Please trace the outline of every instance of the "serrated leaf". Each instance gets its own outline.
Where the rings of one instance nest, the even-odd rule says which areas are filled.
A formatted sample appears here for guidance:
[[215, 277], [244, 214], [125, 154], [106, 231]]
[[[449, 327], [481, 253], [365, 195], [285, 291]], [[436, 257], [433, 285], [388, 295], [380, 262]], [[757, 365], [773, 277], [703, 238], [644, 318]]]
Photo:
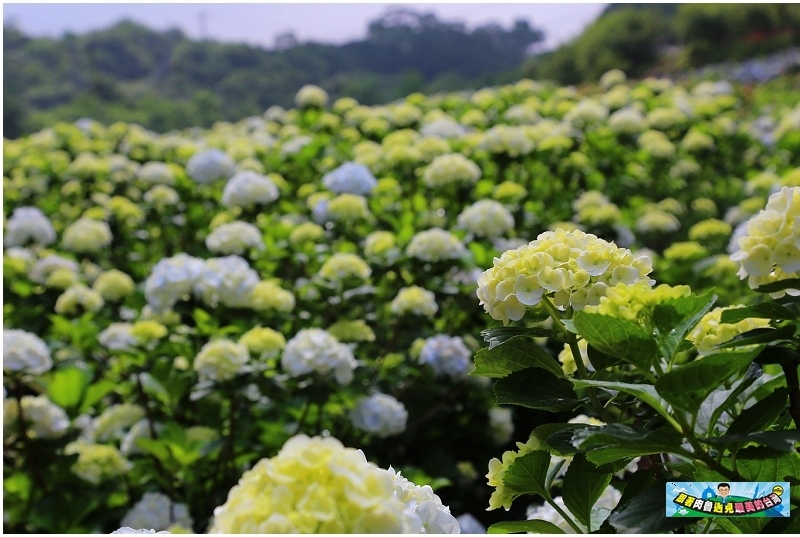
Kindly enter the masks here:
[[571, 379], [573, 383], [577, 388], [586, 387], [597, 387], [609, 390], [620, 391], [634, 396], [650, 406], [667, 419], [672, 419], [667, 409], [665, 400], [661, 398], [653, 385], [643, 384], [633, 384], [618, 382]]
[[47, 393], [52, 402], [63, 408], [69, 409], [79, 404], [82, 399], [87, 386], [91, 381], [92, 374], [88, 371], [78, 367], [68, 367], [54, 371], [47, 383]]
[[652, 335], [639, 325], [633, 322], [604, 315], [587, 313], [579, 310], [573, 318], [574, 325], [582, 337], [586, 339], [589, 344], [604, 353], [613, 356], [617, 356], [639, 368], [648, 371], [656, 358], [658, 349]]
[[770, 424], [782, 413], [785, 408], [787, 403], [788, 389], [783, 387], [777, 389], [750, 407], [744, 410], [733, 422], [727, 430], [727, 434], [736, 435], [746, 435], [751, 432], [765, 429]]
[[579, 522], [586, 527], [590, 527], [592, 509], [599, 498], [609, 485], [612, 474], [598, 471], [595, 465], [589, 462], [584, 454], [579, 453], [574, 456], [566, 473], [562, 489], [562, 497], [566, 506]]
[[529, 533], [542, 534], [565, 534], [564, 530], [549, 522], [541, 520], [526, 520], [522, 521], [513, 521], [501, 522], [491, 525], [486, 532], [489, 534]]
[[513, 372], [529, 368], [538, 368], [543, 369], [558, 377], [564, 378], [565, 375], [558, 361], [529, 338], [520, 336], [514, 336], [492, 348], [482, 349], [475, 355], [475, 369], [469, 374], [477, 376], [484, 376], [492, 378], [501, 378], [506, 377]]
[[644, 533], [649, 534], [670, 532], [693, 523], [692, 519], [666, 517], [664, 509], [664, 486], [661, 482], [655, 486], [641, 492], [624, 505], [616, 508], [609, 517], [609, 523], [620, 533]]
[[570, 455], [578, 451], [571, 442], [575, 431], [590, 426], [582, 424], [554, 423], [539, 426], [532, 432], [532, 436], [534, 436], [549, 447], [552, 451], [561, 456]]
[[[736, 471], [747, 481], [785, 481], [800, 475], [800, 454], [795, 452], [776, 456], [775, 451], [765, 447], [750, 447], [738, 451], [736, 462]], [[733, 470], [733, 462], [727, 458], [723, 460], [723, 465]]]
[[711, 431], [716, 425], [722, 413], [738, 402], [740, 394], [749, 387], [763, 375], [763, 369], [756, 364], [751, 363], [746, 373], [744, 378], [734, 389], [730, 390], [730, 393], [724, 401], [719, 405], [715, 406], [707, 424], [706, 430]]
[[700, 296], [692, 295], [668, 300], [655, 306], [653, 312], [653, 322], [659, 333], [658, 342], [658, 347], [662, 357], [669, 362], [675, 354], [687, 335], [710, 309], [717, 300], [717, 296], [709, 293]]
[[546, 477], [550, 461], [550, 454], [546, 451], [534, 451], [515, 459], [503, 475], [502, 482], [509, 489], [518, 494], [538, 495], [544, 498], [549, 497], [549, 492], [546, 487]]
[[535, 409], [541, 409], [553, 412], [573, 409], [581, 404], [569, 381], [557, 377], [542, 369], [533, 368], [514, 372], [504, 378], [498, 379], [494, 384], [494, 389], [498, 404], [513, 404]]
[[499, 327], [481, 331], [481, 335], [488, 344], [490, 349], [502, 344], [516, 336], [535, 337], [553, 337], [556, 333], [554, 330], [541, 327]]
[[578, 445], [579, 449], [586, 452], [587, 459], [594, 464], [601, 465], [608, 464], [623, 459], [628, 459], [640, 456], [664, 453], [679, 453], [683, 436], [669, 426], [653, 431], [640, 430], [623, 424], [611, 424], [603, 427], [589, 428], [576, 432], [574, 441]]
[[738, 353], [731, 352], [712, 355], [697, 359], [692, 362], [675, 368], [658, 379], [655, 384], [655, 388], [659, 395], [676, 408], [687, 411], [694, 415], [698, 412], [700, 405], [716, 387], [722, 385], [738, 372], [746, 371], [750, 364], [758, 354], [758, 350]]
[[797, 315], [791, 310], [785, 306], [772, 302], [766, 302], [757, 305], [726, 310], [721, 313], [721, 323], [728, 324], [732, 324], [747, 319], [797, 320]]
[[794, 278], [796, 279], [787, 279], [778, 281], [763, 285], [753, 290], [760, 293], [772, 293], [782, 291], [788, 289], [796, 289], [800, 290], [800, 279]]

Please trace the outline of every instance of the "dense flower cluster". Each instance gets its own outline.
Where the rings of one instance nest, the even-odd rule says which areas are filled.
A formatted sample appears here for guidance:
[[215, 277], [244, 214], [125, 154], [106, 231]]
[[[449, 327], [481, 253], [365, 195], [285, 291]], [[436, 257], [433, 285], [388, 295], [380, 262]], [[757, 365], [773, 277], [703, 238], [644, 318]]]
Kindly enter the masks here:
[[118, 301], [128, 296], [134, 292], [135, 288], [135, 283], [129, 275], [117, 269], [111, 269], [111, 270], [101, 273], [93, 283], [92, 288], [100, 294], [105, 301]]
[[193, 366], [201, 380], [222, 381], [231, 379], [242, 369], [249, 360], [249, 354], [248, 349], [245, 345], [225, 339], [218, 339], [205, 344], [194, 360]]
[[721, 323], [721, 316], [724, 311], [745, 307], [737, 304], [737, 306], [715, 308], [706, 314], [689, 334], [686, 339], [694, 343], [700, 355], [707, 355], [715, 352], [715, 347], [731, 340], [741, 334], [759, 328], [769, 328], [769, 319], [744, 319], [736, 323]]
[[369, 169], [365, 165], [352, 162], [347, 162], [332, 171], [324, 175], [322, 180], [324, 185], [333, 192], [337, 194], [341, 194], [346, 193], [360, 195], [364, 196], [370, 194], [377, 185], [377, 180]]
[[270, 281], [261, 281], [254, 286], [251, 293], [251, 306], [255, 311], [273, 310], [280, 312], [289, 312], [294, 309], [296, 301], [294, 295], [290, 292], [280, 287], [277, 283]]
[[345, 320], [341, 320], [328, 327], [328, 332], [339, 341], [344, 342], [352, 342], [375, 341], [376, 337], [374, 332], [370, 326], [363, 320], [357, 320], [353, 321]]
[[248, 170], [243, 170], [236, 173], [228, 180], [223, 191], [222, 200], [222, 206], [229, 208], [237, 207], [248, 208], [257, 205], [265, 205], [274, 201], [279, 198], [279, 192], [277, 186], [267, 177], [254, 171]]
[[218, 258], [212, 258], [205, 261], [194, 285], [194, 292], [207, 304], [215, 308], [219, 304], [236, 308], [247, 308], [251, 306], [253, 290], [260, 280], [259, 276], [249, 265], [247, 261], [234, 255]]
[[88, 218], [80, 218], [65, 229], [62, 238], [62, 246], [67, 250], [80, 253], [88, 253], [100, 251], [111, 243], [112, 239], [112, 233], [107, 223], [102, 221], [95, 220]]
[[418, 286], [404, 287], [399, 291], [397, 295], [392, 301], [390, 305], [391, 312], [396, 315], [405, 315], [409, 314], [421, 316], [432, 317], [435, 315], [438, 309], [434, 293]]
[[239, 339], [238, 343], [245, 346], [250, 353], [257, 355], [263, 359], [276, 357], [286, 344], [286, 339], [281, 333], [267, 327], [256, 326], [243, 334]]
[[518, 157], [530, 153], [534, 147], [534, 143], [526, 134], [525, 128], [505, 125], [494, 125], [482, 134], [479, 147], [491, 153], [501, 154], [505, 154], [511, 157]]
[[65, 411], [59, 406], [55, 404], [45, 395], [37, 396], [23, 396], [20, 401], [21, 412], [26, 422], [28, 435], [33, 438], [53, 439], [62, 437], [67, 431], [70, 425], [70, 421]]
[[337, 382], [342, 385], [349, 385], [353, 378], [353, 370], [358, 366], [350, 347], [338, 341], [326, 331], [318, 328], [302, 329], [291, 339], [286, 344], [281, 360], [282, 367], [290, 376], [294, 377], [314, 372], [323, 375], [333, 374]]
[[492, 200], [481, 200], [463, 210], [457, 220], [459, 227], [465, 229], [478, 237], [496, 238], [503, 235], [514, 227], [514, 219], [512, 215], [503, 205], [496, 201]]
[[494, 260], [494, 266], [481, 274], [478, 280], [478, 297], [485, 310], [495, 319], [507, 322], [522, 319], [527, 308], [538, 306], [544, 296], [552, 296], [555, 307], [582, 309], [585, 305], [598, 304], [608, 286], [619, 283], [652, 282], [647, 276], [652, 270], [652, 261], [646, 256], [636, 258], [630, 251], [581, 231], [566, 231], [561, 229], [542, 233], [534, 241], [515, 250], [510, 250]]
[[433, 228], [418, 233], [413, 237], [406, 250], [408, 256], [424, 261], [433, 262], [456, 259], [462, 256], [466, 251], [466, 249], [461, 241], [451, 233], [441, 228]]
[[3, 330], [3, 370], [7, 372], [20, 372], [38, 375], [50, 370], [53, 364], [50, 350], [46, 343], [33, 333], [15, 329], [13, 330]]
[[[760, 212], [747, 223], [746, 234], [738, 240], [739, 250], [730, 257], [740, 264], [739, 276], [743, 279], [748, 277], [748, 284], [752, 290], [768, 283], [787, 279], [800, 278], [800, 187], [782, 187], [780, 191], [771, 195], [764, 210]], [[794, 296], [800, 294], [800, 289], [790, 289], [773, 294], [774, 298], [788, 293]]]
[[80, 478], [92, 484], [97, 485], [106, 480], [121, 476], [133, 469], [133, 464], [115, 447], [111, 445], [85, 443], [77, 441], [67, 445], [64, 453], [68, 455], [77, 454], [78, 458], [71, 468], [73, 473]]
[[179, 526], [186, 529], [191, 529], [193, 521], [185, 504], [173, 502], [168, 496], [157, 492], [147, 492], [142, 497], [124, 516], [120, 523], [123, 527], [140, 528], [151, 528], [155, 531], [165, 531], [174, 526]]
[[408, 413], [402, 403], [390, 395], [377, 393], [359, 399], [350, 414], [350, 420], [355, 428], [371, 433], [381, 438], [398, 435], [405, 431]]
[[481, 176], [481, 171], [477, 164], [461, 154], [455, 153], [437, 156], [424, 170], [422, 174], [422, 178], [425, 184], [431, 188], [436, 188], [451, 184], [474, 184]]
[[222, 224], [212, 230], [205, 240], [206, 245], [211, 252], [218, 253], [225, 255], [235, 254], [240, 255], [252, 248], [263, 250], [262, 233], [256, 226], [242, 221], [235, 221], [228, 223]]
[[30, 242], [45, 246], [53, 243], [56, 239], [56, 234], [48, 217], [39, 209], [35, 207], [20, 207], [15, 209], [8, 221], [4, 235], [4, 244], [7, 248], [15, 246], [25, 246]]
[[144, 164], [136, 171], [136, 178], [145, 183], [152, 184], [173, 185], [175, 181], [175, 177], [173, 172], [167, 164], [160, 162], [152, 161]]
[[400, 251], [396, 244], [396, 237], [392, 232], [386, 231], [374, 231], [367, 236], [364, 241], [364, 254], [369, 260], [390, 263], [394, 262], [400, 256]]
[[516, 442], [518, 451], [507, 451], [503, 453], [502, 460], [495, 458], [491, 459], [488, 466], [488, 472], [486, 476], [488, 485], [495, 488], [490, 497], [488, 510], [493, 510], [502, 507], [507, 510], [509, 510], [513, 502], [520, 494], [508, 488], [503, 482], [503, 477], [515, 460], [520, 457], [539, 449], [539, 442], [535, 437], [531, 437], [526, 443]]
[[125, 322], [116, 322], [111, 324], [98, 334], [98, 341], [101, 345], [110, 350], [128, 350], [137, 345], [138, 340], [131, 332], [132, 324]]
[[190, 294], [197, 279], [205, 268], [203, 260], [190, 256], [184, 253], [180, 253], [173, 257], [161, 259], [153, 268], [145, 283], [145, 296], [149, 305], [155, 310], [162, 311], [170, 308], [185, 296]]
[[368, 264], [362, 259], [355, 254], [343, 253], [335, 253], [325, 261], [319, 271], [319, 276], [326, 280], [334, 282], [342, 282], [348, 279], [353, 278], [364, 280], [368, 279], [372, 272]]
[[420, 352], [420, 362], [429, 365], [437, 376], [445, 376], [455, 379], [462, 379], [467, 377], [473, 366], [471, 359], [472, 353], [466, 346], [462, 338], [457, 336], [453, 337], [443, 334], [439, 334], [426, 340]]
[[663, 283], [653, 288], [648, 281], [641, 281], [631, 284], [619, 283], [606, 289], [605, 296], [600, 297], [598, 305], [587, 305], [583, 310], [588, 313], [596, 313], [608, 316], [649, 325], [653, 308], [662, 302], [690, 295], [691, 291], [689, 286], [681, 285], [672, 287]]
[[104, 306], [104, 300], [100, 293], [82, 284], [76, 284], [71, 286], [56, 300], [55, 311], [60, 314], [77, 314], [86, 311], [98, 311]]
[[186, 170], [190, 178], [196, 182], [202, 184], [210, 184], [217, 181], [230, 178], [235, 173], [235, 164], [232, 158], [224, 152], [218, 149], [207, 149], [199, 152], [192, 156], [187, 163]]
[[353, 222], [353, 221], [370, 219], [371, 215], [366, 198], [360, 195], [344, 193], [337, 196], [331, 200], [327, 201], [326, 208], [325, 220], [329, 219], [336, 222]]
[[243, 475], [238, 484], [231, 489], [225, 504], [215, 509], [211, 533], [459, 533], [458, 523], [428, 486], [418, 487], [393, 471], [380, 469], [368, 462], [362, 451], [344, 447], [337, 439], [298, 435], [287, 441], [279, 453], [271, 459], [263, 459]]
[[328, 93], [317, 85], [308, 84], [301, 87], [295, 95], [295, 102], [299, 108], [315, 107], [318, 108], [323, 108], [327, 105], [329, 98]]

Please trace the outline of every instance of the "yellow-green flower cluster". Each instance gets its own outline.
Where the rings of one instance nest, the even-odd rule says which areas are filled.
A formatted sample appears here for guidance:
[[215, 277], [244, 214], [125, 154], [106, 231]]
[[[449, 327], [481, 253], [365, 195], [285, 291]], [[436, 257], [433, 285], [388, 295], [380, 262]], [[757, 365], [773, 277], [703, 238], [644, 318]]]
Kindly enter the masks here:
[[397, 295], [392, 301], [390, 307], [392, 313], [396, 315], [404, 315], [409, 314], [421, 316], [432, 317], [437, 313], [438, 309], [434, 293], [418, 286], [404, 287], [399, 291]]
[[736, 336], [755, 329], [769, 327], [769, 319], [744, 319], [736, 323], [721, 323], [721, 316], [724, 311], [741, 308], [743, 305], [715, 308], [705, 315], [687, 337], [689, 341], [693, 342], [701, 356], [713, 354], [715, 347], [731, 340]]
[[600, 192], [595, 190], [591, 190], [583, 193], [573, 202], [572, 206], [576, 213], [576, 217], [579, 222], [585, 225], [592, 226], [610, 226], [619, 222], [621, 215], [618, 206], [610, 202], [607, 197]]
[[505, 181], [495, 186], [492, 195], [494, 199], [503, 203], [508, 203], [513, 204], [518, 202], [527, 196], [527, 189], [518, 183], [510, 181]]
[[529, 453], [539, 450], [540, 445], [539, 440], [532, 436], [526, 443], [516, 442], [518, 451], [507, 451], [502, 456], [502, 460], [495, 458], [491, 459], [488, 466], [488, 473], [486, 476], [488, 481], [488, 485], [495, 488], [490, 497], [488, 510], [493, 510], [502, 507], [507, 510], [509, 510], [513, 502], [520, 494], [508, 488], [504, 485], [503, 480], [505, 474], [516, 459]]
[[481, 200], [464, 209], [458, 217], [458, 225], [478, 237], [495, 238], [503, 235], [514, 227], [514, 219], [512, 215], [503, 205], [496, 201], [492, 200]]
[[106, 222], [94, 220], [87, 218], [81, 218], [65, 229], [62, 238], [62, 246], [67, 250], [82, 253], [88, 253], [100, 251], [111, 243], [112, 239], [112, 234], [110, 228]]
[[697, 152], [699, 151], [713, 149], [715, 145], [712, 137], [695, 129], [690, 129], [682, 140], [681, 143], [681, 147], [688, 152]]
[[165, 185], [156, 185], [150, 189], [144, 194], [143, 198], [145, 202], [154, 206], [159, 210], [163, 210], [165, 207], [176, 205], [180, 200], [179, 194], [173, 189]]
[[374, 332], [364, 320], [356, 320], [354, 321], [342, 320], [328, 327], [327, 331], [338, 340], [342, 342], [361, 342], [365, 341], [370, 342], [375, 341], [376, 337]]
[[530, 153], [534, 148], [534, 143], [527, 135], [524, 127], [516, 127], [500, 124], [502, 125], [496, 125], [484, 132], [480, 140], [479, 147], [492, 153], [502, 154], [506, 154], [512, 157], [516, 157]]
[[588, 313], [595, 313], [639, 323], [649, 325], [653, 308], [662, 302], [690, 295], [691, 291], [689, 286], [681, 285], [672, 287], [663, 283], [653, 288], [646, 282], [637, 282], [630, 285], [621, 283], [607, 288], [605, 296], [601, 297], [598, 305], [587, 305], [583, 310]]
[[123, 404], [113, 405], [108, 407], [93, 421], [92, 425], [93, 439], [102, 442], [108, 442], [120, 440], [127, 430], [140, 420], [145, 417], [145, 411], [141, 406], [129, 403], [121, 403]]
[[133, 293], [135, 286], [133, 279], [127, 274], [116, 269], [114, 269], [101, 273], [93, 283], [92, 288], [99, 293], [107, 301], [118, 301]]
[[699, 241], [712, 240], [729, 237], [732, 232], [732, 227], [729, 223], [716, 219], [707, 219], [694, 224], [689, 230], [689, 238], [693, 241]]
[[324, 236], [324, 229], [320, 226], [312, 222], [303, 222], [295, 227], [291, 232], [289, 236], [289, 241], [295, 246], [299, 245], [306, 242], [315, 242]]
[[319, 108], [324, 108], [327, 104], [329, 97], [325, 90], [315, 85], [307, 84], [299, 89], [295, 96], [295, 102], [299, 108], [305, 108], [314, 107]]
[[245, 346], [250, 353], [257, 355], [264, 359], [276, 357], [286, 344], [286, 339], [281, 333], [267, 327], [256, 326], [243, 334], [239, 339], [238, 343]]
[[466, 157], [458, 153], [453, 153], [438, 156], [426, 167], [422, 173], [422, 178], [426, 186], [433, 188], [440, 187], [451, 184], [474, 184], [481, 176], [481, 171], [477, 164]]
[[[570, 375], [574, 374], [577, 370], [574, 355], [571, 348], [568, 344], [564, 344], [563, 350], [559, 353], [558, 358], [565, 374]], [[582, 360], [584, 365], [588, 368], [592, 367], [588, 357], [588, 342], [584, 339], [578, 340], [578, 345]], [[586, 311], [589, 311], [590, 306], [587, 306]]]
[[106, 480], [123, 475], [133, 469], [133, 464], [127, 459], [122, 454], [117, 448], [111, 445], [91, 444], [77, 441], [68, 444], [64, 450], [67, 455], [77, 454], [78, 458], [71, 469], [74, 474], [85, 481], [97, 485]]
[[210, 252], [226, 255], [235, 254], [240, 255], [251, 249], [263, 250], [265, 247], [262, 241], [262, 234], [260, 230], [252, 224], [242, 221], [235, 221], [222, 224], [212, 230], [206, 238], [205, 243]]
[[369, 210], [366, 198], [360, 195], [345, 193], [337, 196], [328, 202], [327, 215], [333, 220], [339, 222], [351, 222], [359, 220], [368, 220], [372, 216]]
[[649, 154], [659, 158], [669, 158], [675, 155], [676, 150], [674, 145], [667, 137], [664, 133], [656, 130], [647, 130], [640, 135], [638, 139], [639, 147]]
[[394, 233], [387, 231], [376, 231], [369, 234], [366, 238], [364, 244], [364, 251], [365, 255], [368, 259], [386, 261], [390, 263], [394, 261], [400, 252], [396, 245], [396, 239]]
[[289, 291], [282, 288], [276, 283], [272, 281], [261, 281], [253, 288], [252, 292], [251, 307], [257, 311], [273, 310], [279, 312], [286, 313], [290, 312], [294, 309], [296, 301], [294, 295]]
[[460, 258], [466, 252], [466, 248], [459, 239], [449, 232], [440, 228], [433, 228], [428, 230], [417, 233], [412, 239], [407, 247], [406, 252], [408, 256], [419, 259], [423, 261], [434, 262]]
[[686, 241], [682, 242], [675, 242], [665, 249], [663, 253], [665, 259], [672, 261], [690, 261], [699, 259], [708, 255], [708, 250], [701, 244], [695, 241]]
[[362, 451], [345, 447], [336, 439], [298, 435], [288, 440], [278, 454], [270, 459], [263, 459], [245, 473], [229, 493], [225, 504], [215, 509], [211, 533], [335, 533], [458, 533], [458, 524], [430, 487], [418, 487], [392, 470], [383, 470], [368, 462]]
[[55, 312], [61, 314], [77, 314], [81, 308], [85, 311], [99, 311], [104, 305], [104, 300], [100, 293], [82, 284], [75, 284], [70, 287], [61, 295], [58, 298], [55, 305]]
[[[800, 277], [800, 187], [782, 187], [780, 191], [771, 195], [764, 210], [748, 221], [745, 235], [738, 239], [739, 250], [732, 255], [731, 259], [741, 264], [738, 274], [742, 279], [748, 278], [748, 284], [752, 290], [771, 282]], [[793, 296], [800, 295], [800, 289], [789, 289], [785, 291], [773, 293], [772, 297], [779, 297], [787, 293]]]
[[372, 272], [368, 264], [358, 256], [354, 254], [337, 252], [325, 261], [319, 271], [319, 276], [326, 280], [334, 282], [342, 282], [350, 278], [355, 278], [365, 280], [369, 278]]
[[131, 326], [131, 335], [141, 344], [146, 344], [152, 341], [161, 339], [167, 336], [168, 330], [164, 325], [157, 321], [153, 320], [139, 320]]
[[225, 339], [218, 339], [205, 344], [195, 358], [193, 366], [201, 380], [223, 381], [231, 379], [242, 369], [249, 360], [248, 348], [240, 343]]
[[631, 284], [640, 281], [654, 283], [647, 276], [652, 270], [652, 260], [645, 256], [635, 258], [629, 249], [623, 249], [596, 236], [579, 231], [558, 230], [541, 233], [537, 239], [517, 249], [507, 251], [499, 258], [494, 258], [494, 266], [482, 273], [478, 279], [478, 297], [485, 310], [496, 320], [501, 320], [505, 323], [522, 319], [528, 307], [538, 306], [544, 296], [551, 297], [556, 307], [582, 309], [585, 305], [598, 304], [607, 287], [622, 283]]
[[680, 228], [680, 222], [676, 216], [666, 211], [654, 208], [650, 208], [636, 220], [635, 229], [640, 232], [645, 233], [657, 232], [666, 233], [675, 231]]

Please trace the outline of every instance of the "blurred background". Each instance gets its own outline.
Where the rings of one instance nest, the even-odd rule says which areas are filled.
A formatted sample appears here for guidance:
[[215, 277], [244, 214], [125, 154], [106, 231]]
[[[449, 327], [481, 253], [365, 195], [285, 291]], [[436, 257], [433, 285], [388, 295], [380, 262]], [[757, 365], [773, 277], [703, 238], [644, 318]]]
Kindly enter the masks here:
[[313, 83], [325, 89], [333, 99], [346, 95], [368, 105], [388, 102], [415, 93], [467, 90], [507, 83], [523, 78], [550, 79], [566, 85], [593, 82], [608, 69], [621, 68], [630, 77], [711, 75], [747, 82], [763, 81], [797, 68], [800, 37], [800, 4], [282, 4], [4, 4], [4, 138], [16, 138], [55, 123], [89, 117], [107, 124], [116, 121], [134, 122], [158, 133], [258, 115], [271, 105], [292, 106], [295, 93], [304, 84]]

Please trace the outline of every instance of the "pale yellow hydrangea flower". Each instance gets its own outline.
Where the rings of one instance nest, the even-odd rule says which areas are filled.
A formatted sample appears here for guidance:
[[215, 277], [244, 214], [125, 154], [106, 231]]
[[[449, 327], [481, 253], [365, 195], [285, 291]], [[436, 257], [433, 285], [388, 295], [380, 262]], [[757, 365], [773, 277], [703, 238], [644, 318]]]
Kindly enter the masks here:
[[721, 323], [721, 316], [724, 311], [745, 307], [742, 305], [715, 308], [705, 315], [687, 337], [689, 341], [693, 342], [701, 356], [715, 353], [715, 347], [731, 340], [741, 334], [759, 328], [765, 328], [769, 326], [769, 319], [745, 319], [736, 323]]

